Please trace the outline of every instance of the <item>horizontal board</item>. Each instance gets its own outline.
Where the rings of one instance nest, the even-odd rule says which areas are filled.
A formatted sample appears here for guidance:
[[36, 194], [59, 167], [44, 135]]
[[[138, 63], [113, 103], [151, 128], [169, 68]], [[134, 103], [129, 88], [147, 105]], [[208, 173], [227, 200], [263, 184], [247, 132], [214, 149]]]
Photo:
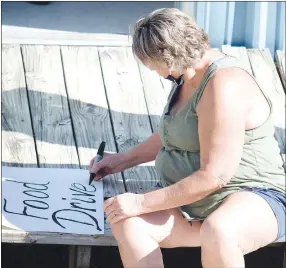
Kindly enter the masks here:
[[117, 246], [117, 242], [113, 236], [106, 233], [104, 235], [92, 236], [75, 235], [71, 234], [55, 233], [32, 233], [20, 232], [9, 230], [2, 230], [2, 243], [23, 243], [30, 244], [28, 243], [35, 244], [51, 244], [74, 245], [88, 245], [93, 246], [91, 245], [106, 246]]

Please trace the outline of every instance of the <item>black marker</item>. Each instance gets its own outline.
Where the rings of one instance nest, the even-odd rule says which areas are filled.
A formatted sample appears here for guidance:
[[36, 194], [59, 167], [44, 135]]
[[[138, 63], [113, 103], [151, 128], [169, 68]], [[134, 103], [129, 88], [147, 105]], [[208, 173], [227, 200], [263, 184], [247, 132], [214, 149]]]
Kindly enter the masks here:
[[[103, 156], [105, 145], [106, 144], [104, 141], [102, 142], [101, 143], [98, 150], [97, 154], [93, 163], [93, 167], [92, 167], [93, 169], [96, 164], [97, 163], [103, 158]], [[90, 175], [89, 181], [89, 185], [90, 185], [92, 181], [93, 181], [96, 174], [91, 172]]]

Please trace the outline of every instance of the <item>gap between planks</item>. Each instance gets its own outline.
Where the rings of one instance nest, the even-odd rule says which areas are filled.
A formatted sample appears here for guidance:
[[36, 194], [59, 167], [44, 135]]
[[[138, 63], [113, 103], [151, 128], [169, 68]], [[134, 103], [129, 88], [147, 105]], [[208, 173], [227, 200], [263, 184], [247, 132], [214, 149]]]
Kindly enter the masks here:
[[[137, 63], [136, 63], [130, 48], [100, 48], [99, 51], [103, 75], [107, 97], [110, 107], [115, 136], [119, 152], [125, 152], [142, 142], [152, 135], [152, 130], [146, 103], [144, 100], [144, 93]], [[142, 192], [154, 186], [158, 180], [156, 172], [153, 166], [146, 165], [137, 166], [123, 171], [128, 190], [135, 193]]]

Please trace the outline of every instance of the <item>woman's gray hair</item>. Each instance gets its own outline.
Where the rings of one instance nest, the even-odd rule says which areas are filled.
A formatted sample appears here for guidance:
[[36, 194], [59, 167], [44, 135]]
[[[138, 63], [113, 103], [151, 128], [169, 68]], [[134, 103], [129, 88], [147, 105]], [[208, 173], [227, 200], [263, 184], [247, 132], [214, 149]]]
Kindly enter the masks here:
[[164, 8], [153, 11], [145, 18], [138, 20], [134, 27], [132, 37], [132, 50], [134, 55], [144, 63], [152, 63], [162, 67], [162, 64], [166, 64], [170, 71], [174, 71], [182, 73], [183, 69], [194, 67], [197, 62], [201, 59], [206, 51], [210, 46], [207, 34], [202, 29], [198, 27], [195, 21], [189, 16], [177, 9], [173, 8]]

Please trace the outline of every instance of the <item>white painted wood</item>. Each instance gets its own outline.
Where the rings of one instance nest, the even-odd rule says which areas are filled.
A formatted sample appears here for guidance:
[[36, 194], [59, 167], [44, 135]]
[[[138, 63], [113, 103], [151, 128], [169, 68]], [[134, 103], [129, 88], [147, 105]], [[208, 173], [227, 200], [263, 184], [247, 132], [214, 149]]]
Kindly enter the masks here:
[[1, 150], [2, 154], [2, 164], [8, 166], [20, 166], [25, 167], [32, 166], [37, 167], [37, 160], [30, 115], [26, 87], [24, 72], [20, 48], [18, 45], [3, 45], [2, 48], [2, 105], [1, 113], [2, 123], [2, 142], [3, 150]]
[[283, 51], [276, 51], [276, 56], [277, 66], [280, 76], [282, 83], [284, 87], [285, 93], [286, 91], [286, 84], [285, 86], [286, 81], [284, 80], [286, 80], [285, 65], [285, 52]]
[[6, 25], [2, 25], [2, 43], [5, 44], [45, 45], [58, 45], [81, 46], [132, 46], [132, 39], [129, 35], [113, 34], [100, 34], [82, 33], [63, 31], [52, 30], [23, 27], [14, 26]]
[[222, 48], [222, 52], [230, 56], [231, 56], [235, 57], [241, 61], [244, 67], [250, 74], [253, 74], [252, 71], [248, 56], [247, 51], [245, 47], [234, 47], [227, 45], [223, 45]]
[[[93, 47], [79, 47], [65, 46], [61, 48], [67, 92], [71, 115], [74, 127], [75, 136], [81, 168], [87, 169], [91, 160], [95, 155], [102, 140], [105, 141], [106, 145], [105, 151], [108, 152], [116, 153], [116, 147], [112, 129], [103, 81], [97, 48]], [[113, 175], [108, 176], [103, 179], [104, 185], [104, 196], [113, 196], [125, 192], [121, 172]]]
[[179, 9], [193, 18], [196, 19], [197, 2], [193, 1], [185, 1], [187, 2], [181, 1], [175, 1], [174, 3], [174, 7]]
[[[127, 151], [134, 146], [148, 138], [152, 133], [147, 110], [146, 103], [144, 99], [144, 94], [137, 64], [132, 54], [131, 49], [121, 48], [102, 48], [100, 51], [100, 58], [102, 66], [104, 80], [108, 99], [110, 106], [113, 124], [115, 132], [115, 136], [119, 152], [123, 152]], [[138, 166], [124, 171], [124, 175], [128, 190], [132, 192], [141, 192], [148, 188], [154, 187], [158, 179], [153, 167], [145, 166]]]
[[64, 81], [60, 52], [59, 47], [55, 46], [25, 46], [22, 46], [24, 64], [32, 118], [32, 121], [34, 126], [37, 149], [40, 167], [54, 167], [79, 168], [79, 163], [73, 134]]

